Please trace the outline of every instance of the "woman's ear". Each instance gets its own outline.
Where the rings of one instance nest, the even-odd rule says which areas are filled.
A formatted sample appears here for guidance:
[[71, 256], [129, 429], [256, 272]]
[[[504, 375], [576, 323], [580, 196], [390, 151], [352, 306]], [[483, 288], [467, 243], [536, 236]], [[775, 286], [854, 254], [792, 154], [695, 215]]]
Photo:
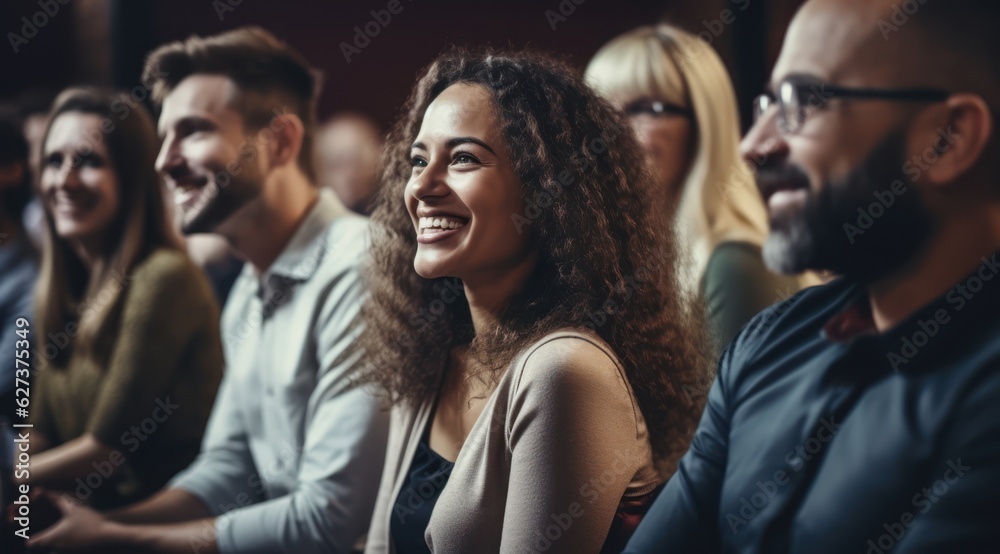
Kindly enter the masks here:
[[925, 176], [929, 183], [936, 186], [945, 186], [954, 182], [973, 169], [980, 161], [993, 133], [993, 119], [990, 107], [981, 97], [971, 94], [955, 94], [946, 101], [947, 120], [943, 128], [939, 128], [934, 131], [930, 148], [935, 151], [937, 160], [929, 165]]

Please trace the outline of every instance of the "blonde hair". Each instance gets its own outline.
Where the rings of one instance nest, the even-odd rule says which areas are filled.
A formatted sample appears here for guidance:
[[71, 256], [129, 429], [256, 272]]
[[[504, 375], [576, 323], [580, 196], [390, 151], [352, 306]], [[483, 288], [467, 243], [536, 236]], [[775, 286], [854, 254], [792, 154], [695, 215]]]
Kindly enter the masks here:
[[767, 230], [767, 214], [756, 188], [753, 176], [739, 155], [739, 120], [733, 88], [724, 64], [709, 44], [676, 27], [662, 24], [638, 28], [619, 36], [602, 47], [587, 66], [585, 75], [587, 82], [606, 97], [650, 98], [692, 109], [697, 130], [697, 149], [684, 183], [674, 222], [680, 243], [690, 260], [681, 271], [684, 283], [692, 291], [696, 291], [712, 253], [719, 244], [733, 240], [762, 246]]

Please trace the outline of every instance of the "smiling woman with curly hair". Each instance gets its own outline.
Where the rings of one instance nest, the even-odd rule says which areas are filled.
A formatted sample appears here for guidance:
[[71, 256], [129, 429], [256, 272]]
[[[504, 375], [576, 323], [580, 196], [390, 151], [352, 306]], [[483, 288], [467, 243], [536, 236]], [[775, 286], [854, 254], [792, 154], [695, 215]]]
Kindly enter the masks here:
[[370, 299], [363, 311], [367, 328], [362, 340], [372, 364], [371, 378], [385, 387], [395, 405], [385, 468], [366, 552], [528, 552], [594, 552], [619, 550], [689, 443], [710, 371], [702, 309], [677, 292], [674, 246], [650, 200], [651, 179], [628, 123], [564, 64], [536, 54], [458, 51], [440, 56], [419, 79], [402, 117], [390, 135], [373, 222]]

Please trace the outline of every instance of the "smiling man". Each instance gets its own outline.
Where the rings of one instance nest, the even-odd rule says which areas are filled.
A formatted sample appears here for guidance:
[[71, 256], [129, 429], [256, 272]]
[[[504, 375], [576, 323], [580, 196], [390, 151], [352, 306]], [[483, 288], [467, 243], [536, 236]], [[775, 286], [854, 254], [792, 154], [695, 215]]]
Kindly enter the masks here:
[[355, 341], [360, 331], [359, 311], [362, 295], [358, 266], [366, 250], [367, 220], [348, 211], [330, 190], [320, 191], [313, 182], [311, 159], [317, 77], [299, 55], [261, 29], [247, 28], [208, 38], [197, 37], [164, 46], [150, 55], [145, 72], [151, 79], [155, 99], [163, 105], [158, 126], [163, 142], [156, 166], [175, 196], [184, 233], [217, 233], [249, 262], [234, 286], [222, 316], [222, 332], [227, 366], [199, 457], [164, 490], [147, 501], [104, 516], [62, 501], [63, 520], [31, 541], [34, 546], [72, 550], [168, 552], [349, 552], [365, 533], [372, 513], [386, 444], [387, 414], [370, 389], [355, 384], [361, 364]]
[[1000, 143], [996, 126], [1000, 100], [1000, 41], [994, 27], [1000, 5], [986, 0], [903, 2], [909, 19], [901, 21], [898, 4], [888, 0], [809, 0], [793, 20], [767, 91], [756, 102], [756, 122], [743, 143], [744, 157], [755, 167], [772, 226], [763, 254], [773, 270], [831, 270], [843, 277], [827, 285], [809, 289], [755, 317], [723, 354], [705, 412], [688, 453], [629, 544], [625, 552], [832, 552], [996, 552], [995, 523], [1000, 515], [994, 492], [1000, 487], [1000, 245]]

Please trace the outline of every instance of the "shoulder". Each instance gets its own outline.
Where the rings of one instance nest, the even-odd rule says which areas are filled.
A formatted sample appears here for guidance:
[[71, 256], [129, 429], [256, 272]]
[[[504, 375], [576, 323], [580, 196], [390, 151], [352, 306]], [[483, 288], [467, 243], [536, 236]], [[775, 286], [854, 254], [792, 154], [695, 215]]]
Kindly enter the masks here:
[[770, 364], [755, 363], [759, 360], [778, 359], [788, 352], [797, 350], [821, 340], [822, 328], [828, 320], [858, 298], [864, 289], [860, 284], [841, 278], [827, 284], [806, 288], [779, 300], [756, 315], [745, 325], [725, 350], [719, 360], [718, 378], [724, 382], [730, 382], [741, 378], [756, 368], [764, 368]]
[[318, 257], [320, 261], [313, 279], [324, 289], [349, 286], [356, 289], [361, 280], [362, 266], [366, 263], [369, 244], [368, 217], [350, 213], [339, 216], [330, 222], [324, 232], [317, 238], [310, 255]]
[[706, 267], [706, 277], [721, 277], [732, 271], [755, 271], [764, 268], [761, 251], [757, 245], [751, 243], [739, 241], [728, 241], [718, 245], [712, 252]]
[[768, 269], [764, 263], [759, 246], [750, 243], [731, 241], [720, 244], [712, 253], [701, 282], [701, 291], [706, 303], [710, 319], [722, 347], [728, 344], [749, 320], [767, 307], [789, 297], [802, 288], [797, 277], [776, 274]]
[[16, 243], [5, 248], [17, 249], [16, 256], [12, 256], [13, 259], [5, 258], [4, 262], [11, 264], [3, 269], [3, 276], [0, 280], [0, 315], [5, 310], [19, 314], [24, 313], [26, 316], [32, 303], [32, 292], [38, 277], [39, 268], [36, 255], [27, 239], [18, 239]]
[[184, 252], [178, 249], [166, 247], [160, 247], [151, 252], [135, 265], [133, 272], [135, 278], [151, 279], [182, 277], [189, 275], [197, 269]]
[[339, 260], [340, 265], [355, 267], [362, 262], [369, 246], [369, 219], [364, 216], [352, 213], [348, 213], [340, 216], [333, 220], [329, 225], [321, 240], [328, 256]]
[[163, 247], [155, 250], [135, 265], [132, 271], [127, 275], [113, 273], [112, 278], [120, 281], [122, 285], [129, 287], [135, 291], [130, 297], [159, 299], [164, 301], [188, 303], [195, 300], [200, 301], [205, 297], [213, 297], [206, 278], [202, 271], [194, 265], [183, 251], [172, 248]]
[[756, 245], [747, 242], [732, 241], [719, 244], [710, 256], [702, 281], [702, 290], [709, 299], [715, 295], [726, 295], [735, 292], [752, 292], [761, 297], [762, 309], [784, 296], [789, 296], [801, 288], [800, 279], [794, 276], [777, 274], [769, 269], [764, 262], [760, 248]]
[[565, 329], [550, 333], [536, 341], [516, 358], [512, 385], [516, 393], [537, 392], [555, 397], [585, 395], [594, 392], [611, 395], [616, 391], [630, 397], [631, 392], [617, 358], [606, 343], [595, 334], [585, 329]]

